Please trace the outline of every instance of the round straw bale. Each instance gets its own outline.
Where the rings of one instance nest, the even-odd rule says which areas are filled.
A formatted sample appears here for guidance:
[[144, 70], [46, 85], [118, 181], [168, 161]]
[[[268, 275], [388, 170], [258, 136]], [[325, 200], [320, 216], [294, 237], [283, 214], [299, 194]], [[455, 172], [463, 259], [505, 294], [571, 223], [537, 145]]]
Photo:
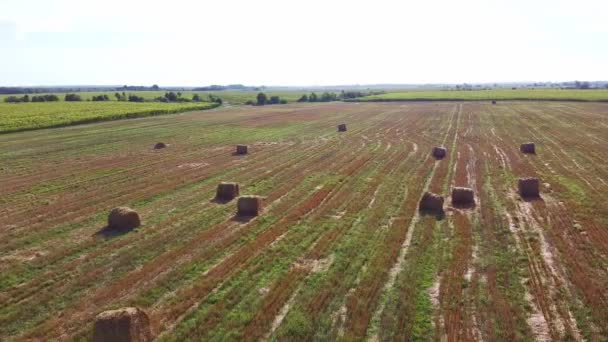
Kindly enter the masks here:
[[521, 144], [520, 149], [520, 150], [522, 153], [535, 154], [535, 144], [531, 142], [529, 142]]
[[152, 336], [150, 328], [150, 321], [148, 315], [140, 309], [135, 307], [128, 307], [115, 310], [106, 311], [97, 315], [94, 326], [93, 342], [145, 342], [152, 341]]
[[248, 153], [248, 145], [237, 145], [236, 148], [236, 153], [240, 155], [243, 155]]
[[216, 199], [220, 200], [229, 201], [233, 199], [239, 195], [239, 187], [238, 183], [232, 182], [221, 182], [218, 186], [217, 188]]
[[262, 198], [258, 196], [242, 196], [238, 198], [237, 205], [237, 215], [242, 216], [257, 216], [262, 208]]
[[137, 212], [130, 208], [126, 207], [118, 207], [111, 210], [108, 219], [108, 227], [112, 229], [123, 230], [130, 230], [140, 226], [140, 218]]
[[154, 149], [162, 149], [167, 147], [167, 144], [166, 144], [162, 142], [159, 142], [155, 144]]
[[435, 194], [431, 192], [425, 192], [419, 203], [419, 210], [439, 213], [443, 212], [444, 199], [442, 196]]
[[520, 195], [525, 198], [532, 198], [540, 196], [540, 182], [538, 178], [530, 177], [526, 178], [522, 178], [518, 180], [518, 186]]
[[455, 205], [470, 205], [475, 203], [474, 197], [474, 193], [473, 189], [464, 187], [454, 187], [452, 190], [452, 204]]
[[444, 147], [433, 147], [432, 151], [432, 155], [437, 159], [442, 159], [445, 157], [447, 153], [447, 149]]

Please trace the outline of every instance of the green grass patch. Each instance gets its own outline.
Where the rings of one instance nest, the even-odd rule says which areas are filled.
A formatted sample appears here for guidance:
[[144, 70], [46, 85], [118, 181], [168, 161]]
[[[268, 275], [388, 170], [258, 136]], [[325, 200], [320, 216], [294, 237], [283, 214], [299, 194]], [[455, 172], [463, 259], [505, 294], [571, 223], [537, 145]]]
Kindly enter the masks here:
[[66, 126], [104, 121], [159, 115], [214, 108], [219, 104], [209, 102], [195, 103], [165, 103], [147, 102], [143, 103], [123, 102], [46, 102], [44, 103], [21, 103], [17, 104], [5, 103], [0, 103], [0, 133], [4, 133], [45, 128]]
[[479, 101], [484, 100], [532, 100], [555, 101], [608, 101], [608, 89], [588, 90], [566, 89], [498, 89], [492, 90], [457, 91], [451, 90], [416, 91], [400, 92], [396, 92], [358, 98], [346, 101], [363, 102], [402, 101], [468, 101], [475, 100]]

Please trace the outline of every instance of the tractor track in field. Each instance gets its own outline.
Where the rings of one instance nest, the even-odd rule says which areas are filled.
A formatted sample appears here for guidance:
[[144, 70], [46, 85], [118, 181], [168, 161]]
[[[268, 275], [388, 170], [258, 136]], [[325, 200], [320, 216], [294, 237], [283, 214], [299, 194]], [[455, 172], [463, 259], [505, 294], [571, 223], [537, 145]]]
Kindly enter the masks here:
[[[411, 242], [415, 227], [419, 220], [418, 203], [424, 192], [430, 188], [436, 175], [442, 178], [446, 173], [447, 166], [445, 160], [434, 162], [432, 169], [429, 173], [423, 171], [425, 181], [419, 183], [423, 186], [408, 194], [408, 198], [403, 207], [403, 216], [411, 212], [411, 221], [401, 223], [406, 229], [405, 234], [395, 250], [391, 253], [391, 257], [380, 262], [391, 264], [387, 274], [377, 278], [372, 285], [360, 284], [358, 289], [366, 289], [359, 293], [356, 289], [351, 298], [368, 298], [368, 306], [387, 294], [393, 288], [398, 275], [402, 270]], [[379, 339], [375, 331], [368, 332], [370, 323], [377, 324], [384, 309], [384, 304], [380, 303], [374, 310], [365, 311], [366, 305], [351, 304], [347, 317], [345, 328], [346, 333], [356, 336], [363, 336], [368, 335], [371, 340]], [[462, 108], [460, 104], [452, 111], [442, 143], [444, 147], [454, 128], [454, 146], [456, 139], [456, 134]], [[424, 164], [430, 159], [428, 151]], [[352, 314], [353, 308], [359, 309]], [[442, 171], [436, 174], [437, 170]]]
[[[467, 281], [467, 276], [472, 276], [474, 259], [473, 221], [477, 219], [478, 213], [481, 203], [477, 184], [475, 151], [470, 144], [468, 135], [472, 132], [471, 111], [469, 110], [462, 123], [458, 127], [454, 141], [457, 155], [451, 180], [451, 188], [458, 186], [472, 188], [475, 194], [475, 204], [473, 209], [461, 209], [453, 208], [451, 214], [448, 214], [448, 219], [453, 230], [453, 244], [451, 257], [445, 271], [441, 272], [439, 283], [439, 290], [438, 299], [439, 307], [437, 313], [441, 316], [434, 319], [437, 331], [443, 330], [442, 334], [448, 341], [465, 340], [475, 340], [481, 335], [474, 310], [470, 308], [471, 295], [468, 290], [462, 286], [463, 281]], [[446, 200], [451, 204], [451, 196]]]
[[[573, 258], [580, 253], [580, 248], [573, 249], [571, 243], [563, 243], [564, 235], [556, 235], [558, 230], [570, 236], [572, 227], [549, 221], [552, 215], [550, 211], [544, 210], [545, 202], [550, 203], [554, 201], [548, 196], [543, 196], [544, 200], [529, 202], [521, 201], [518, 196], [513, 193], [509, 197], [509, 224], [519, 247], [528, 260], [528, 271], [531, 277], [524, 285], [531, 295], [531, 299], [534, 304], [534, 309], [528, 320], [530, 326], [539, 339], [561, 339], [567, 336], [576, 340], [582, 340], [578, 322], [569, 308], [574, 298], [574, 294], [570, 290], [579, 278], [568, 278], [565, 271], [557, 265], [567, 264]], [[507, 154], [510, 160], [519, 161], [512, 164], [510, 169], [517, 174], [535, 175], [530, 169], [538, 164], [534, 157], [528, 162], [521, 158], [516, 150], [512, 149]], [[580, 283], [575, 286], [583, 291], [584, 296], [597, 298], [595, 294], [601, 292], [597, 287]], [[590, 267], [583, 263], [573, 269], [585, 272], [591, 272]], [[564, 169], [557, 172], [568, 172]], [[545, 227], [552, 227], [548, 231]], [[583, 257], [582, 261], [589, 258]], [[560, 215], [564, 215], [562, 209]]]

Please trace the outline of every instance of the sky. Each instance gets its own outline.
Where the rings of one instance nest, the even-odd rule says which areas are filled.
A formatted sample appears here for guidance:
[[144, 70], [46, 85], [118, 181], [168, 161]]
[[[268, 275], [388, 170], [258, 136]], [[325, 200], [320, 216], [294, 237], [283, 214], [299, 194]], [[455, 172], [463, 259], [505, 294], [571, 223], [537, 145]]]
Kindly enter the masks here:
[[156, 1], [122, 0], [0, 0], [0, 86], [65, 85], [123, 85], [198, 86], [214, 84], [281, 85], [299, 86], [365, 84], [489, 83], [496, 82], [532, 81], [608, 80], [608, 0], [376, 0], [372, 1], [312, 0], [191, 0]]

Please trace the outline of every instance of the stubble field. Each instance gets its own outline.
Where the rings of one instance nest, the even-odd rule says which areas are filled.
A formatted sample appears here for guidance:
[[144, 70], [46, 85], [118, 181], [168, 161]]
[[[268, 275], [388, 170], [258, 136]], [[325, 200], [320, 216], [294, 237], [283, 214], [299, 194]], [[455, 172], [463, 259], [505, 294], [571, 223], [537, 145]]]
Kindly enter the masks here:
[[[0, 135], [0, 339], [90, 339], [94, 318], [100, 311], [127, 306], [139, 306], [150, 315], [154, 334], [159, 340], [429, 340], [606, 340], [608, 336], [608, 131], [608, 103], [500, 102], [496, 106], [483, 102], [297, 104], [267, 107], [235, 107], [218, 110]], [[224, 204], [214, 203], [215, 186], [221, 181], [239, 181], [242, 193], [265, 196], [263, 214], [247, 222], [234, 217], [235, 201]], [[111, 208], [126, 205], [139, 211], [144, 224], [133, 232], [111, 237], [99, 236]], [[426, 189], [446, 196], [446, 216], [420, 215], [417, 204]], [[541, 200], [523, 201], [517, 193], [517, 178], [533, 175], [541, 179]], [[450, 207], [449, 191], [454, 185], [474, 188], [477, 206], [467, 209]], [[436, 144], [448, 147], [448, 157], [437, 162], [429, 153]], [[520, 154], [519, 143], [536, 141], [537, 155]], [[250, 144], [249, 155], [232, 155], [236, 143]], [[161, 151], [151, 147], [160, 140], [170, 145]], [[338, 123], [347, 123], [348, 132], [335, 132]]]

